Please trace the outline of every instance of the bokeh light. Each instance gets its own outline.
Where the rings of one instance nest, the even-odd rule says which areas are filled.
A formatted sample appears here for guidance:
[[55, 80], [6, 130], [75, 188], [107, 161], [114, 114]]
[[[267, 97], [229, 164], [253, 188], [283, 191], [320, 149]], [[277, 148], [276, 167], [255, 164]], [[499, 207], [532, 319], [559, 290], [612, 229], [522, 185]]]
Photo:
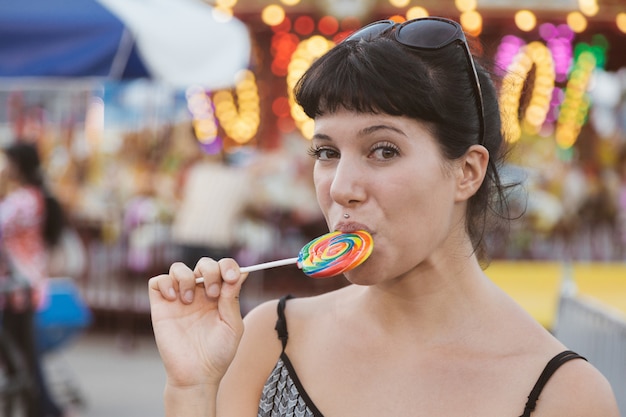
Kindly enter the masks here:
[[296, 48], [299, 42], [298, 36], [292, 33], [284, 32], [278, 32], [272, 37], [271, 46], [271, 53], [274, 57], [271, 64], [271, 70], [274, 75], [281, 76], [285, 76], [287, 73], [287, 68], [293, 52]]
[[591, 17], [596, 15], [599, 11], [599, 7], [597, 1], [598, 0], [578, 0], [578, 3], [579, 9], [584, 15], [589, 16]]
[[505, 35], [502, 39], [500, 45], [499, 45], [495, 55], [496, 69], [499, 75], [503, 75], [506, 73], [507, 69], [523, 45], [525, 45], [525, 41], [517, 36], [511, 35]]
[[388, 18], [388, 19], [398, 23], [402, 23], [406, 21], [406, 17], [401, 15], [393, 15], [389, 17]]
[[596, 66], [597, 61], [594, 54], [590, 50], [586, 50], [577, 55], [577, 56], [568, 81], [563, 102], [560, 109], [555, 136], [558, 146], [564, 149], [572, 147], [576, 142], [582, 128], [587, 118], [590, 102], [587, 93], [587, 89], [592, 73]]
[[429, 15], [428, 10], [422, 7], [416, 6], [408, 9], [406, 13], [406, 18], [409, 20], [419, 18], [428, 17]]
[[276, 33], [281, 33], [288, 32], [292, 29], [292, 24], [291, 19], [287, 16], [285, 16], [283, 20], [281, 22], [276, 25], [271, 26], [272, 31]]
[[314, 61], [333, 47], [335, 44], [322, 36], [316, 35], [308, 39], [301, 41], [293, 54], [288, 69], [288, 73], [286, 78], [289, 95], [289, 103], [291, 111], [291, 116], [295, 124], [305, 138], [309, 139], [312, 138], [314, 125], [313, 120], [309, 118], [295, 101], [293, 94], [293, 90], [297, 82]]
[[218, 126], [215, 118], [213, 105], [204, 88], [200, 86], [191, 86], [186, 90], [185, 95], [187, 102], [187, 107], [192, 116], [192, 125], [195, 136], [200, 143], [205, 144], [210, 144], [216, 140], [218, 133]]
[[482, 20], [482, 16], [476, 11], [468, 11], [462, 13], [460, 17], [460, 22], [464, 29], [472, 35], [477, 37], [482, 31], [483, 24]]
[[274, 114], [278, 117], [286, 117], [290, 115], [290, 106], [289, 101], [287, 97], [282, 96], [274, 99], [272, 103], [272, 110]]
[[457, 9], [461, 12], [466, 12], [475, 10], [477, 6], [477, 1], [475, 0], [455, 0], [455, 5]]
[[293, 25], [294, 31], [300, 35], [307, 36], [311, 34], [315, 29], [315, 21], [310, 16], [303, 15], [296, 18]]
[[243, 70], [237, 76], [238, 80], [235, 87], [235, 91], [237, 96], [237, 105], [231, 92], [226, 90], [219, 91], [214, 94], [213, 99], [215, 107], [215, 114], [226, 134], [236, 142], [242, 144], [248, 142], [256, 135], [260, 122], [260, 102], [255, 77], [253, 72], [249, 70]]
[[566, 18], [567, 24], [573, 31], [577, 33], [581, 33], [585, 31], [588, 25], [587, 20], [583, 14], [577, 11], [568, 13]]
[[389, 3], [394, 7], [399, 8], [403, 8], [409, 5], [410, 4], [410, 0], [389, 0]]
[[319, 32], [325, 35], [329, 36], [335, 34], [339, 29], [339, 23], [337, 19], [333, 16], [328, 15], [321, 18], [318, 23], [318, 28]]
[[261, 18], [264, 23], [269, 26], [275, 26], [280, 24], [285, 18], [285, 13], [284, 9], [280, 6], [275, 4], [272, 4], [267, 6], [263, 9], [261, 14]]
[[226, 9], [231, 9], [237, 4], [237, 0], [216, 0], [215, 5], [217, 7], [223, 8]]
[[570, 68], [572, 64], [573, 57], [572, 52], [573, 49], [572, 44], [573, 33], [567, 25], [559, 25], [558, 27], [550, 23], [545, 23], [540, 26], [539, 30], [541, 37], [545, 40], [546, 44], [552, 55], [555, 67], [555, 78], [557, 82], [565, 82]]
[[522, 95], [531, 70], [535, 67], [534, 82], [530, 89], [530, 96], [522, 118], [525, 130], [532, 134], [538, 134], [547, 116], [552, 101], [555, 77], [554, 66], [550, 52], [543, 43], [536, 41], [521, 47], [507, 68], [507, 73], [504, 77], [501, 92], [501, 106], [502, 118], [506, 121], [507, 137], [512, 143], [519, 140], [522, 134], [522, 125], [520, 125], [518, 116]]
[[528, 10], [521, 10], [516, 12], [514, 17], [515, 23], [518, 28], [523, 31], [528, 32], [532, 30], [536, 27], [536, 17], [534, 13]]
[[622, 12], [617, 14], [616, 19], [616, 24], [618, 28], [621, 32], [626, 33], [626, 12]]

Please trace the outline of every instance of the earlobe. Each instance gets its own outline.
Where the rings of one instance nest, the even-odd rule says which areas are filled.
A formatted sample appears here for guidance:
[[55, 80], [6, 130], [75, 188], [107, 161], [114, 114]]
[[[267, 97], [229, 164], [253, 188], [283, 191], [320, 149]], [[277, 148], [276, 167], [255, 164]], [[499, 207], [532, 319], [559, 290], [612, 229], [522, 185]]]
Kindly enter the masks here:
[[489, 152], [483, 145], [473, 145], [460, 160], [459, 171], [459, 180], [457, 184], [457, 201], [465, 201], [471, 198], [479, 189], [485, 177], [489, 160]]

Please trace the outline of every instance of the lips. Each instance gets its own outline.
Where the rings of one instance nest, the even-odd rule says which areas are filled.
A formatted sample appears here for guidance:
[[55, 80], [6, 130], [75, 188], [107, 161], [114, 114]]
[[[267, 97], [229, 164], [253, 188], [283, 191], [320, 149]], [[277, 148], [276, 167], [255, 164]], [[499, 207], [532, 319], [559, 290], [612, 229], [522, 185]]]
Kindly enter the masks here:
[[344, 233], [352, 233], [361, 230], [365, 231], [371, 234], [373, 234], [371, 229], [364, 224], [352, 221], [342, 221], [335, 225], [334, 230]]

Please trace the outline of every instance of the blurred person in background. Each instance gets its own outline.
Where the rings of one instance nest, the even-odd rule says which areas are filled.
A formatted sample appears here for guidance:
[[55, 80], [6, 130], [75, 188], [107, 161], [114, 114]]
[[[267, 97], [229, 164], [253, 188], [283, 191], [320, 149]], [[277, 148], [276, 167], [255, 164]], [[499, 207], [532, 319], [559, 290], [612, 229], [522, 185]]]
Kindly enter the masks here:
[[191, 267], [195, 265], [200, 258], [207, 256], [216, 259], [227, 257], [234, 257], [242, 242], [238, 232], [241, 221], [252, 207], [253, 179], [245, 168], [230, 164], [224, 151], [217, 154], [203, 154], [184, 172], [182, 180], [180, 204], [175, 213], [172, 229], [172, 237], [180, 251], [182, 262]]
[[29, 365], [35, 382], [34, 401], [30, 404], [29, 417], [53, 417], [62, 416], [63, 412], [53, 399], [44, 378], [40, 354], [37, 348], [34, 319], [36, 311], [45, 301], [45, 284], [48, 277], [48, 252], [59, 240], [63, 231], [65, 222], [63, 211], [58, 201], [50, 193], [45, 184], [38, 151], [34, 144], [22, 141], [17, 141], [2, 150], [3, 159], [0, 174], [0, 228], [1, 260], [5, 271], [9, 272], [13, 280], [18, 280], [25, 285], [26, 290], [13, 293], [4, 312], [3, 325], [7, 331], [13, 334]]

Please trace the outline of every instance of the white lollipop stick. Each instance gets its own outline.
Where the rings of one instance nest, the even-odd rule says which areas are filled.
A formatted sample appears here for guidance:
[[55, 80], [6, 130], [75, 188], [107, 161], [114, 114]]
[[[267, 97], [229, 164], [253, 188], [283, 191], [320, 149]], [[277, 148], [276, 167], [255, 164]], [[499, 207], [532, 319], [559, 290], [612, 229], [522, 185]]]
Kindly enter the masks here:
[[[241, 273], [247, 273], [255, 271], [267, 269], [275, 267], [288, 265], [297, 263], [299, 257], [291, 258], [273, 261], [258, 264], [240, 268]], [[204, 277], [200, 277], [196, 279], [196, 283], [198, 284], [204, 282]]]

